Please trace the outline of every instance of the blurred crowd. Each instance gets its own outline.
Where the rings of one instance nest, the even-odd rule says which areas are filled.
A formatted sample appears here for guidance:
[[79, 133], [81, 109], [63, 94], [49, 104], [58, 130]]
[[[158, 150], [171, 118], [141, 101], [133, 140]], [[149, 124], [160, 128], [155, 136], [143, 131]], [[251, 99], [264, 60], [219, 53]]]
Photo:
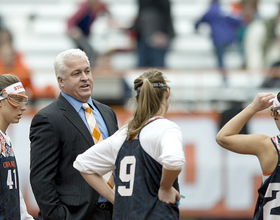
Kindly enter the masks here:
[[[225, 61], [225, 56], [228, 51], [237, 50], [242, 61], [240, 68], [247, 69], [254, 69], [268, 68], [267, 75], [262, 87], [271, 87], [278, 86], [280, 80], [276, 79], [280, 74], [278, 68], [280, 65], [280, 51], [279, 47], [280, 27], [280, 10], [275, 16], [268, 19], [262, 18], [259, 12], [259, 0], [237, 0], [230, 3], [219, 0], [209, 0], [209, 5], [204, 14], [198, 15], [198, 19], [193, 25], [197, 35], [202, 34], [200, 26], [203, 22], [210, 26], [210, 37], [212, 40], [218, 68], [222, 74], [225, 85], [227, 85], [227, 65]], [[169, 51], [173, 40], [176, 36], [176, 32], [174, 28], [174, 15], [171, 14], [172, 5], [172, 1], [168, 0], [134, 0], [138, 7], [138, 11], [130, 27], [122, 27], [118, 23], [117, 19], [113, 19], [109, 7], [101, 0], [85, 0], [83, 1], [77, 1], [77, 7], [73, 14], [69, 14], [66, 23], [67, 28], [65, 33], [73, 43], [73, 47], [79, 48], [85, 51], [89, 58], [93, 68], [102, 67], [110, 71], [110, 56], [114, 51], [108, 51], [102, 54], [93, 46], [92, 37], [92, 26], [97, 19], [102, 16], [107, 16], [107, 24], [109, 28], [119, 28], [125, 35], [129, 36], [131, 43], [127, 51], [134, 51], [137, 56], [137, 63], [134, 68], [151, 67], [166, 68], [166, 56]], [[0, 23], [0, 74], [7, 73], [13, 73], [19, 77], [23, 83], [31, 100], [43, 98], [52, 98], [56, 96], [56, 91], [52, 85], [47, 85], [43, 88], [38, 88], [33, 84], [32, 77], [32, 70], [28, 67], [24, 61], [24, 52], [18, 50], [14, 47], [12, 30], [5, 23], [5, 19], [1, 18]]]
[[[201, 23], [207, 23], [211, 29], [211, 36], [217, 59], [217, 66], [220, 70], [224, 78], [225, 84], [227, 79], [226, 72], [226, 66], [224, 60], [225, 54], [234, 44], [240, 53], [240, 56], [242, 60], [242, 64], [239, 68], [250, 69], [260, 69], [272, 66], [272, 68], [278, 65], [280, 57], [279, 39], [280, 35], [279, 30], [280, 19], [279, 14], [279, 8], [276, 16], [268, 19], [264, 19], [260, 16], [259, 9], [259, 0], [245, 0], [235, 1], [230, 4], [230, 10], [225, 10], [220, 0], [212, 0], [206, 13], [199, 19], [195, 25], [195, 29], [198, 30]], [[268, 74], [272, 77], [276, 72], [270, 70]], [[269, 82], [264, 82], [264, 86], [269, 86]]]
[[[138, 8], [138, 13], [133, 23], [132, 27], [123, 28], [123, 31], [130, 36], [136, 47], [131, 49], [136, 50], [138, 57], [138, 62], [137, 67], [165, 67], [165, 56], [171, 41], [175, 34], [171, 13], [171, 6], [169, 0], [137, 0]], [[92, 42], [90, 42], [91, 26], [98, 17], [106, 15], [108, 18], [108, 26], [114, 28], [120, 26], [111, 18], [111, 14], [106, 4], [99, 0], [87, 0], [80, 3], [74, 14], [67, 19], [67, 33], [76, 46], [86, 52], [93, 66], [95, 65], [100, 55], [92, 46]]]

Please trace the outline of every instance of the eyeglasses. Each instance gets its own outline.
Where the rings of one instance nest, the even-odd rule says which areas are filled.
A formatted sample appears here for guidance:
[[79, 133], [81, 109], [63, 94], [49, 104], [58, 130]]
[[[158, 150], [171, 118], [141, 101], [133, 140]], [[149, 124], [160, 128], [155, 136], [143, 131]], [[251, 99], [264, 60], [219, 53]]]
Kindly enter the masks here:
[[0, 96], [1, 96], [5, 98], [7, 98], [8, 101], [12, 106], [17, 107], [22, 104], [27, 105], [28, 103], [28, 96], [20, 94], [12, 93], [9, 94], [2, 92], [1, 91]]
[[277, 117], [279, 114], [277, 110], [279, 110], [280, 108], [280, 106], [272, 108], [271, 109], [271, 116], [275, 119], [273, 120], [277, 120]]

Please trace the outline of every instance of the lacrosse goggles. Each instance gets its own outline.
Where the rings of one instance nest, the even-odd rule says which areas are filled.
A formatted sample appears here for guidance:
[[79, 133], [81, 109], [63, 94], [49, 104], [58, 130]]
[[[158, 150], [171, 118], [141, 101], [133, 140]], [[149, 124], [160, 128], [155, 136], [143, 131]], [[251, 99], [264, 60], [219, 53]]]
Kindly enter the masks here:
[[278, 120], [276, 119], [277, 117], [280, 113], [280, 103], [278, 99], [278, 97], [277, 99], [279, 93], [278, 93], [273, 100], [273, 106], [271, 108], [271, 116], [275, 119], [273, 120]]
[[272, 106], [271, 111], [271, 116], [275, 119], [273, 120], [278, 120], [276, 119], [279, 114], [280, 108], [280, 106], [276, 107], [273, 108]]
[[25, 91], [23, 86], [22, 86], [21, 82], [17, 82], [17, 83], [11, 85], [7, 87], [0, 92], [0, 100], [5, 99], [7, 99], [10, 104], [15, 107], [17, 107], [21, 105], [22, 104], [27, 105], [28, 103], [28, 96], [20, 94], [19, 93], [19, 92], [23, 92]]

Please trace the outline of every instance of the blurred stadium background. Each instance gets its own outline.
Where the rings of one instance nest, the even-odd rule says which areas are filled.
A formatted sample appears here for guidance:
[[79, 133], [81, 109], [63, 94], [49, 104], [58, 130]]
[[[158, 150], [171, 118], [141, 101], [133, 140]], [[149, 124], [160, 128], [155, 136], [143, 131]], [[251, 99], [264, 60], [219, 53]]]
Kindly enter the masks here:
[[[181, 200], [180, 206], [182, 219], [248, 219], [252, 218], [256, 200], [257, 190], [261, 182], [261, 171], [255, 158], [233, 154], [222, 149], [215, 143], [215, 136], [220, 126], [222, 119], [222, 113], [236, 107], [240, 109], [249, 103], [258, 92], [267, 92], [278, 93], [278, 88], [266, 88], [262, 87], [270, 66], [280, 58], [272, 54], [261, 68], [242, 68], [242, 59], [236, 46], [230, 47], [225, 56], [225, 60], [228, 71], [228, 86], [224, 86], [220, 73], [216, 68], [216, 61], [211, 40], [209, 26], [203, 25], [197, 34], [194, 28], [195, 22], [201, 17], [208, 7], [210, 0], [170, 0], [176, 35], [166, 58], [166, 67], [162, 70], [170, 81], [172, 96], [172, 102], [167, 117], [176, 122], [182, 129], [187, 163], [180, 176], [181, 193], [187, 197]], [[37, 89], [50, 84], [59, 93], [53, 69], [53, 61], [58, 53], [74, 46], [72, 42], [66, 34], [66, 19], [75, 12], [79, 0], [0, 0], [0, 14], [6, 27], [12, 32], [15, 48], [23, 54], [24, 62], [31, 71], [33, 84]], [[91, 42], [101, 55], [99, 66], [94, 69], [94, 82], [93, 97], [111, 106], [115, 109], [121, 127], [131, 116], [131, 107], [127, 102], [131, 95], [133, 80], [146, 69], [137, 69], [137, 57], [135, 50], [131, 49], [131, 40], [125, 32], [118, 28], [110, 28], [106, 22], [106, 17], [100, 17], [93, 23]], [[36, 100], [29, 106], [26, 114], [19, 124], [10, 126], [9, 132], [14, 144], [19, 166], [21, 187], [30, 213], [36, 217], [38, 209], [29, 184], [29, 142], [28, 138], [30, 122], [34, 113], [54, 99], [48, 97]], [[121, 28], [127, 28], [131, 26], [137, 13], [137, 7], [136, 0], [103, 0], [108, 6], [113, 18]], [[248, 124], [248, 133], [262, 133], [272, 136], [278, 132], [267, 110], [256, 115]], [[279, 0], [260, 0], [258, 9], [261, 18], [265, 20], [275, 17], [278, 12]], [[233, 0], [221, 0], [224, 11], [230, 12]]]

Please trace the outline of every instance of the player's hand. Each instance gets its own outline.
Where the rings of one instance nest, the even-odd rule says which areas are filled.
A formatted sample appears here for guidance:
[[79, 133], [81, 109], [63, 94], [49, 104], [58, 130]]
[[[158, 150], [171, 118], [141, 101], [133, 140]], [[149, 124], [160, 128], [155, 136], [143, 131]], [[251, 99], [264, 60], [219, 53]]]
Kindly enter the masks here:
[[181, 198], [179, 192], [173, 187], [169, 188], [171, 189], [166, 189], [160, 188], [158, 192], [158, 196], [160, 201], [170, 204], [175, 204], [176, 201], [180, 201]]
[[269, 101], [275, 97], [275, 95], [271, 93], [258, 93], [255, 98], [251, 104], [253, 108], [257, 111], [261, 111], [271, 106], [273, 104], [272, 100], [271, 102]]

